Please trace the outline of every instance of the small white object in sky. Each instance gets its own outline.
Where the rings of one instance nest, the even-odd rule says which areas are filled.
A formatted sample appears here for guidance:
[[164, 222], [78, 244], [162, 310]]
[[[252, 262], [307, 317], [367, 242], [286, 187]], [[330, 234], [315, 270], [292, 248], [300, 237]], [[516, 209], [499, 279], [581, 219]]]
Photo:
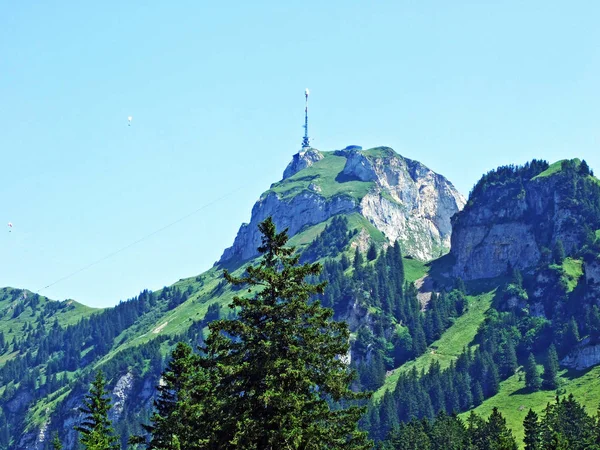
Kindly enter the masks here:
[[128, 126], [131, 126], [131, 123], [133, 118], [132, 116], [128, 116]]
[[308, 97], [309, 95], [309, 90], [307, 87], [305, 90], [305, 96]]
[[9, 229], [8, 231], [11, 232], [13, 227], [13, 224], [10, 222], [8, 222], [7, 227], [8, 225]]

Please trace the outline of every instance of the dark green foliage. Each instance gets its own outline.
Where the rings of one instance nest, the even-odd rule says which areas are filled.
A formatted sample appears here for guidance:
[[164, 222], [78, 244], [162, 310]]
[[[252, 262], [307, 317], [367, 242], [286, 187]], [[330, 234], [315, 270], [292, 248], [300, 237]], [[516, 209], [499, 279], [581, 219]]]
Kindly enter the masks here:
[[501, 184], [509, 184], [515, 181], [528, 181], [548, 168], [550, 166], [546, 161], [534, 159], [523, 166], [507, 165], [509, 166], [502, 166], [484, 175], [476, 184], [470, 193], [468, 203], [471, 204], [480, 196], [488, 190], [490, 186]]
[[346, 249], [352, 237], [356, 234], [356, 230], [352, 233], [348, 228], [348, 219], [344, 216], [339, 215], [333, 217], [330, 223], [325, 227], [324, 231], [317, 236], [314, 241], [309, 244], [302, 254], [302, 261], [314, 261], [326, 257], [334, 257]]
[[10, 441], [10, 431], [8, 422], [6, 417], [2, 409], [0, 409], [0, 448], [5, 449], [9, 447]]
[[347, 354], [349, 333], [346, 324], [332, 321], [333, 311], [322, 307], [318, 302], [310, 301], [312, 296], [323, 292], [324, 284], [309, 284], [306, 277], [318, 275], [322, 267], [318, 264], [298, 265], [299, 256], [294, 256], [294, 248], [285, 248], [288, 238], [285, 232], [277, 234], [272, 220], [268, 219], [258, 226], [263, 235], [262, 246], [258, 249], [264, 256], [258, 267], [248, 267], [246, 276], [237, 279], [225, 272], [226, 279], [232, 283], [265, 287], [252, 298], [235, 297], [230, 307], [239, 308], [238, 319], [213, 322], [210, 326], [211, 334], [206, 342], [204, 364], [217, 370], [222, 378], [216, 394], [222, 402], [223, 414], [218, 414], [222, 437], [228, 441], [219, 448], [303, 448], [309, 443], [312, 448], [337, 448], [360, 449], [370, 447], [365, 433], [359, 432], [355, 426], [364, 409], [350, 406], [331, 409], [329, 401], [338, 402], [365, 397], [348, 390], [354, 376], [337, 356]]
[[579, 173], [583, 176], [588, 176], [593, 175], [589, 167], [589, 166], [585, 160], [582, 160], [581, 164], [579, 166]]
[[561, 265], [563, 262], [566, 256], [564, 246], [562, 240], [561, 241], [560, 239], [555, 242], [552, 253], [553, 257], [553, 262], [556, 264]]
[[62, 444], [58, 435], [58, 433], [54, 433], [53, 436], [52, 445], [52, 449], [55, 450], [62, 450], [63, 447]]
[[[217, 410], [217, 399], [213, 389], [218, 382], [213, 373], [202, 368], [200, 356], [192, 352], [191, 347], [180, 342], [173, 352], [171, 361], [163, 373], [162, 381], [158, 386], [158, 396], [154, 403], [155, 411], [151, 419], [151, 425], [144, 426], [145, 431], [150, 435], [150, 440], [147, 444], [148, 449], [174, 450], [178, 448], [191, 449], [202, 449], [207, 441], [215, 440], [214, 435], [218, 430], [212, 426], [213, 415]], [[144, 443], [145, 439], [138, 437], [131, 440], [132, 443]]]
[[542, 380], [543, 378], [542, 384], [545, 389], [556, 389], [558, 386], [558, 368], [559, 370], [558, 356], [554, 345], [551, 345], [548, 351], [546, 359], [544, 363], [544, 370]]
[[561, 348], [564, 354], [571, 350], [579, 343], [580, 337], [577, 323], [573, 315], [570, 320], [564, 325], [563, 330], [560, 348]]
[[595, 428], [596, 422], [593, 418], [586, 414], [585, 409], [574, 399], [572, 395], [560, 399], [557, 397], [555, 403], [548, 404], [543, 413], [540, 425], [541, 439], [541, 449], [562, 448], [572, 450], [582, 450], [595, 449], [597, 436]]
[[542, 380], [539, 374], [536, 361], [534, 355], [530, 352], [527, 362], [525, 366], [525, 379], [526, 387], [533, 391], [536, 391], [540, 389], [542, 385]]
[[391, 431], [388, 437], [379, 448], [387, 450], [425, 449], [434, 450], [517, 450], [517, 445], [511, 432], [506, 426], [505, 420], [495, 407], [487, 421], [473, 413], [468, 417], [466, 426], [462, 420], [455, 415], [448, 415], [442, 412], [433, 420], [423, 420], [419, 421], [415, 419], [402, 424]]
[[364, 265], [364, 260], [362, 254], [357, 246], [355, 250], [355, 252], [353, 260], [353, 265], [355, 272], [359, 272], [362, 271], [363, 263]]
[[221, 308], [219, 304], [217, 303], [213, 303], [208, 306], [204, 321], [205, 320], [207, 322], [211, 322], [217, 320], [221, 317]]
[[[434, 414], [441, 411], [448, 413], [465, 411], [481, 403], [483, 399], [496, 394], [499, 388], [500, 376], [498, 370], [502, 353], [497, 351], [499, 335], [494, 338], [492, 336], [482, 338], [479, 348], [474, 351], [467, 350], [453, 363], [446, 369], [442, 371], [438, 362], [433, 362], [426, 373], [418, 373], [415, 369], [401, 375], [392, 396], [394, 403], [394, 408], [387, 408], [396, 410], [398, 422], [408, 422], [413, 419], [433, 418]], [[377, 430], [371, 429], [371, 436], [376, 439], [383, 439], [391, 427], [382, 419]], [[496, 351], [498, 362], [493, 359], [492, 351]]]
[[373, 242], [372, 242], [369, 247], [367, 253], [367, 260], [370, 261], [374, 261], [377, 257], [377, 248]]
[[506, 421], [495, 406], [486, 424], [485, 428], [490, 450], [517, 450], [517, 444], [512, 434], [511, 430], [508, 429], [506, 425]]
[[405, 450], [432, 450], [431, 439], [428, 434], [429, 428], [429, 424], [425, 421], [420, 421], [414, 420], [410, 422], [402, 424], [390, 434], [389, 439], [379, 448], [386, 450], [398, 449]]
[[225, 278], [234, 285], [261, 286], [261, 290], [251, 298], [235, 297], [230, 307], [238, 310], [237, 319], [212, 322], [202, 355], [193, 355], [189, 347], [179, 345], [165, 376], [166, 383], [157, 402], [157, 412], [152, 420], [150, 448], [275, 449], [331, 448], [366, 449], [372, 447], [365, 434], [357, 429], [357, 422], [365, 409], [348, 405], [347, 401], [358, 400], [367, 397], [348, 390], [354, 375], [338, 356], [347, 354], [349, 333], [346, 324], [332, 321], [333, 311], [310, 299], [323, 291], [324, 283], [310, 284], [306, 277], [316, 277], [321, 269], [319, 264], [298, 265], [299, 256], [294, 254], [294, 249], [285, 247], [288, 239], [285, 231], [277, 234], [270, 218], [259, 225], [263, 238], [259, 251], [264, 255], [259, 265], [248, 267], [245, 277], [235, 278], [225, 271]]
[[98, 371], [95, 378], [91, 384], [89, 393], [84, 399], [83, 406], [78, 409], [83, 414], [83, 418], [80, 423], [75, 429], [80, 435], [80, 441], [84, 448], [90, 450], [115, 450], [119, 448], [112, 424], [108, 417], [108, 414], [111, 408], [111, 402], [109, 397], [109, 393], [106, 389], [106, 382], [102, 372]]
[[541, 427], [538, 416], [533, 410], [529, 409], [523, 423], [524, 427], [524, 438], [525, 450], [542, 450], [542, 442]]

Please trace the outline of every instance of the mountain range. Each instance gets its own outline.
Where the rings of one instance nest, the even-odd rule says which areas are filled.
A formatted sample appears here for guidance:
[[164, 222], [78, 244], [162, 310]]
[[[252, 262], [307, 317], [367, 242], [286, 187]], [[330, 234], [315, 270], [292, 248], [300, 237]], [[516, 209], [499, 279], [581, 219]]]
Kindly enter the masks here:
[[[252, 210], [249, 223], [242, 224], [233, 243], [210, 270], [154, 292], [146, 291], [112, 308], [97, 310], [72, 301], [54, 301], [23, 289], [1, 288], [0, 292], [0, 448], [49, 449], [51, 433], [57, 432], [66, 448], [79, 448], [73, 427], [80, 417], [77, 409], [95, 371], [100, 368], [107, 374], [114, 406], [111, 415], [125, 449], [127, 436], [142, 432], [141, 423], [147, 423], [161, 372], [174, 345], [181, 340], [198, 346], [206, 336], [206, 325], [219, 317], [232, 317], [236, 314], [226, 306], [242, 291], [223, 280], [223, 268], [241, 276], [248, 266], [256, 263], [260, 241], [258, 223], [271, 216], [279, 229], [286, 229], [302, 260], [322, 262], [321, 280], [329, 283], [320, 301], [334, 310], [336, 320], [346, 320], [351, 332], [350, 365], [358, 372], [354, 388], [375, 391], [362, 424], [374, 440], [383, 440], [394, 425], [412, 418], [432, 417], [438, 410], [487, 414], [498, 405], [517, 437], [522, 437], [522, 421], [529, 406], [539, 411], [560, 391], [573, 392], [590, 411], [597, 408], [600, 396], [600, 183], [583, 160], [566, 160], [551, 164], [537, 159], [522, 166], [504, 166], [483, 175], [466, 200], [445, 177], [385, 146], [366, 150], [353, 146], [327, 152], [308, 147], [295, 155], [280, 179], [261, 195]], [[531, 353], [542, 367], [552, 346], [556, 346], [562, 367], [555, 386], [534, 391], [525, 385], [523, 366]]]

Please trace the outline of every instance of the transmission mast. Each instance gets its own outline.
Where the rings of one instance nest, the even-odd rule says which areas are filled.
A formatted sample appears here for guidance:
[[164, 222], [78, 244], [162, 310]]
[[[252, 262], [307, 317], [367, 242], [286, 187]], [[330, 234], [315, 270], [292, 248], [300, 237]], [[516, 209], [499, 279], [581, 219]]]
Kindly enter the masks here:
[[304, 126], [305, 131], [302, 143], [302, 149], [310, 148], [310, 142], [308, 134], [308, 104], [309, 90], [307, 87], [305, 90], [305, 122], [303, 128]]

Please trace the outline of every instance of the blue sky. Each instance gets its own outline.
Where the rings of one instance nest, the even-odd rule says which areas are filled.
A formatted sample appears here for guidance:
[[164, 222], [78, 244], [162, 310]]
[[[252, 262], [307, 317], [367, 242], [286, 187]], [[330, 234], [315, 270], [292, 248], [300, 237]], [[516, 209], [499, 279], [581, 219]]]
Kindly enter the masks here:
[[13, 222], [13, 233], [0, 233], [0, 285], [39, 289], [229, 193], [237, 191], [190, 218], [40, 293], [56, 299], [74, 298], [89, 305], [109, 306], [146, 288], [155, 289], [206, 270], [232, 242], [240, 223], [249, 219], [252, 205], [270, 184], [280, 179], [284, 168], [301, 144], [304, 87], [311, 88], [310, 132], [318, 149], [333, 150], [353, 143], [367, 147], [386, 145], [448, 177], [465, 196], [482, 173], [504, 163], [522, 163], [534, 157], [552, 161], [570, 157], [582, 157], [600, 173], [600, 39], [598, 2], [507, 1], [271, 2], [138, 1], [100, 2], [0, 2], [0, 145], [2, 180], [0, 187], [0, 223]]

